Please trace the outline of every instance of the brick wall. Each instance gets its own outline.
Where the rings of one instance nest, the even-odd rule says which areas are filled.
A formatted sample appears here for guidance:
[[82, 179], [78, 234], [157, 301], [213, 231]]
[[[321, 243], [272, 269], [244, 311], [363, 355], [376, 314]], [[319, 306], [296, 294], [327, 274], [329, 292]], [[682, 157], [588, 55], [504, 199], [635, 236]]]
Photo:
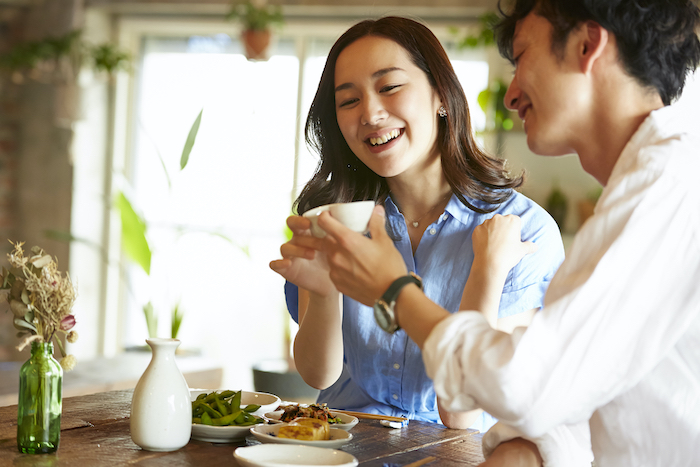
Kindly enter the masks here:
[[[15, 210], [15, 196], [20, 124], [20, 105], [17, 85], [12, 82], [12, 74], [5, 70], [0, 69], [0, 264], [5, 265], [6, 254], [12, 249], [7, 239], [14, 238], [16, 225]], [[0, 7], [0, 53], [6, 52], [17, 41], [22, 23], [21, 9], [16, 7]], [[15, 341], [15, 330], [12, 324], [12, 316], [3, 300], [0, 304], [0, 361], [14, 359], [12, 345]]]
[[[70, 162], [70, 146], [72, 135], [70, 124], [56, 118], [57, 87], [51, 73], [38, 76], [34, 73], [0, 69], [0, 265], [7, 266], [6, 255], [12, 248], [8, 240], [25, 241], [27, 249], [38, 244], [57, 258], [61, 270], [68, 270], [68, 243], [47, 239], [45, 230], [70, 231], [70, 220], [72, 169]], [[45, 2], [19, 3], [14, 6], [0, 6], [0, 53], [7, 52], [18, 43], [63, 35], [76, 27], [76, 13], [82, 13], [82, 2], [70, 0], [52, 0]], [[12, 316], [3, 300], [0, 304], [0, 360], [25, 360], [27, 355], [21, 355], [13, 348], [17, 344], [16, 331], [12, 325]]]

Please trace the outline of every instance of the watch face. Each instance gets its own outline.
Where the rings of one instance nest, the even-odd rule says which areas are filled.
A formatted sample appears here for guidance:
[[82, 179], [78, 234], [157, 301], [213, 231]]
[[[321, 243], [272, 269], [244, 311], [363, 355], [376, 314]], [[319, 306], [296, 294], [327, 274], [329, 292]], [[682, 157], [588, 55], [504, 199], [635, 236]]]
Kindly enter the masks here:
[[383, 330], [387, 330], [389, 326], [389, 320], [388, 313], [385, 307], [385, 303], [382, 301], [377, 301], [374, 305], [374, 316], [377, 323]]
[[374, 305], [374, 312], [375, 320], [380, 327], [385, 331], [391, 333], [396, 331], [398, 327], [395, 322], [393, 318], [394, 316], [392, 311], [386, 303], [382, 300], [378, 300]]

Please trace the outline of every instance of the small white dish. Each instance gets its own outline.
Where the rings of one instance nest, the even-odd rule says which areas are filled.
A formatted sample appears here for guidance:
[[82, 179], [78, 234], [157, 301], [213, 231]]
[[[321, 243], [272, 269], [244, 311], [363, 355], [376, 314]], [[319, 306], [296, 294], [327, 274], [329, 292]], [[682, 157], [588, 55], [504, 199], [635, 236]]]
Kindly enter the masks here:
[[283, 438], [278, 437], [279, 429], [289, 424], [285, 423], [270, 425], [256, 425], [250, 428], [250, 432], [262, 443], [293, 444], [318, 447], [331, 448], [338, 448], [350, 441], [354, 437], [349, 432], [341, 429], [334, 428], [330, 428], [330, 440], [319, 440], [311, 441]]
[[[244, 439], [250, 432], [250, 426], [214, 426], [199, 424], [192, 424], [192, 429], [191, 438], [197, 440], [216, 443], [227, 443], [236, 442]], [[256, 404], [262, 406], [252, 414], [261, 417], [263, 413], [277, 408], [280, 403], [280, 398], [272, 394], [242, 391], [241, 398], [241, 407], [251, 404]], [[190, 389], [191, 400], [195, 400], [198, 395], [202, 393], [209, 393], [215, 391], [214, 389]]]
[[[332, 418], [340, 418], [341, 423], [330, 424], [330, 428], [336, 428], [348, 431], [354, 427], [359, 421], [358, 418], [347, 414], [334, 412], [330, 412]], [[281, 423], [280, 419], [284, 411], [282, 410], [277, 410], [277, 411], [265, 413], [264, 416], [274, 422]]]
[[306, 212], [302, 215], [311, 221], [311, 234], [322, 239], [327, 233], [317, 225], [318, 217], [323, 211], [329, 211], [332, 216], [344, 225], [354, 231], [363, 233], [367, 230], [367, 226], [372, 214], [375, 204], [374, 200], [367, 201], [359, 201], [348, 203], [337, 203], [320, 206]]
[[283, 467], [294, 466], [353, 467], [358, 466], [359, 462], [355, 457], [348, 453], [338, 450], [299, 445], [271, 444], [263, 444], [247, 447], [240, 447], [234, 450], [233, 456], [242, 467]]
[[212, 426], [200, 424], [192, 424], [191, 439], [214, 443], [231, 443], [241, 441], [250, 433], [250, 425], [246, 426]]

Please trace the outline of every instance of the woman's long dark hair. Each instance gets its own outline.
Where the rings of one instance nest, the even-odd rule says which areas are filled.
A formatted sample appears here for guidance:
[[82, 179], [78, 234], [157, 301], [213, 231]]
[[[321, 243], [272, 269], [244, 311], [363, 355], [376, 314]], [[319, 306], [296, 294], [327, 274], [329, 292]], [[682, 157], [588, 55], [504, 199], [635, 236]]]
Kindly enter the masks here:
[[[439, 118], [438, 141], [443, 172], [452, 190], [465, 205], [478, 212], [490, 212], [511, 196], [513, 189], [523, 184], [523, 175], [511, 178], [505, 168], [505, 161], [488, 155], [477, 146], [473, 136], [466, 97], [445, 51], [439, 41], [427, 27], [410, 19], [398, 17], [386, 17], [376, 20], [365, 20], [353, 26], [338, 39], [331, 49], [306, 122], [305, 133], [307, 142], [321, 157], [316, 171], [295, 202], [295, 210], [301, 214], [317, 206], [331, 203], [370, 200], [382, 202], [388, 195], [389, 189], [385, 179], [377, 175], [355, 156], [347, 144], [338, 126], [335, 107], [334, 74], [337, 58], [346, 47], [358, 39], [367, 36], [378, 36], [393, 40], [406, 50], [414, 63], [425, 73], [431, 85], [435, 89], [448, 113], [446, 118]], [[484, 202], [486, 207], [476, 207], [467, 198]]]

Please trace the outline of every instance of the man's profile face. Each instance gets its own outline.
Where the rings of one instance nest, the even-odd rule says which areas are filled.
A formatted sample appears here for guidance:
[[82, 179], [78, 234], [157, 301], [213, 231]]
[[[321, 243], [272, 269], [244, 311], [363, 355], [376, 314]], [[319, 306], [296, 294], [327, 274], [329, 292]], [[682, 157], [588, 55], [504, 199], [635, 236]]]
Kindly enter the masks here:
[[516, 25], [513, 43], [513, 55], [515, 66], [514, 76], [504, 99], [506, 107], [518, 112], [519, 116], [523, 121], [529, 148], [534, 152], [541, 155], [562, 155], [574, 152], [572, 144], [576, 136], [580, 136], [580, 111], [585, 103], [586, 94], [576, 55], [576, 41], [570, 38], [560, 55], [553, 52], [551, 35], [552, 27], [548, 20], [534, 13], [531, 13]]

